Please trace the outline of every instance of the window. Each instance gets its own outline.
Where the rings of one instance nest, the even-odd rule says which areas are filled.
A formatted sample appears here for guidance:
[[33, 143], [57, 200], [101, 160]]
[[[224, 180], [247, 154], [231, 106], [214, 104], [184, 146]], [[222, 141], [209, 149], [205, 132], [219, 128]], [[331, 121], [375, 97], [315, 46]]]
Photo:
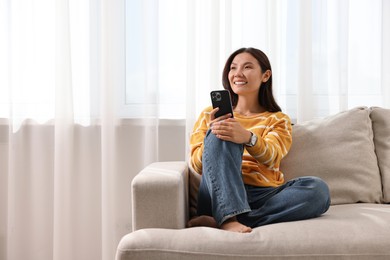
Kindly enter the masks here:
[[126, 1], [126, 79], [125, 117], [144, 117], [157, 116], [161, 118], [184, 118], [185, 114], [187, 74], [187, 34], [186, 1], [178, 0], [166, 0], [162, 1], [154, 0], [140, 1]]
[[[299, 118], [301, 113], [306, 113], [305, 119], [324, 116], [357, 106], [385, 106], [385, 100], [382, 80], [383, 62], [383, 33], [386, 31], [382, 13], [382, 1], [361, 0], [357, 1], [319, 0], [306, 3], [280, 0], [270, 1], [211, 1], [153, 0], [143, 1], [126, 1], [126, 114], [131, 117], [156, 116], [160, 118], [185, 118], [186, 105], [194, 101], [198, 111], [209, 103], [208, 94], [210, 90], [221, 88], [221, 70], [228, 55], [238, 48], [252, 46], [263, 50], [270, 58], [274, 73], [274, 90], [277, 100], [284, 110], [294, 118]], [[208, 71], [202, 70], [203, 67], [208, 67]]]

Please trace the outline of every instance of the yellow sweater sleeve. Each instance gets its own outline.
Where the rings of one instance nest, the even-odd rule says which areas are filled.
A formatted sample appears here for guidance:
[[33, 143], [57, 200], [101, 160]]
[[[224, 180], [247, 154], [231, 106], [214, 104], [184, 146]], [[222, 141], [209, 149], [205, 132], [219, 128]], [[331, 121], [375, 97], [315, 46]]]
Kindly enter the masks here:
[[291, 146], [292, 140], [291, 131], [292, 131], [290, 118], [286, 115], [280, 112], [271, 115], [262, 123], [254, 125], [247, 130], [249, 130], [258, 136], [258, 141], [255, 146], [246, 148], [249, 153], [260, 163], [269, 167], [269, 168], [273, 168], [275, 165], [279, 165], [283, 157], [286, 156]]
[[210, 115], [211, 107], [207, 107], [207, 108], [203, 110], [199, 117], [194, 125], [193, 130], [190, 137], [190, 166], [193, 170], [199, 174], [202, 174], [202, 164], [203, 144], [204, 138], [209, 128]]
[[251, 147], [245, 147], [242, 165], [242, 171], [244, 183], [256, 186], [278, 186], [284, 183], [284, 178], [283, 174], [279, 169], [281, 161], [287, 154], [292, 144], [292, 130], [290, 118], [285, 114], [281, 112], [272, 113], [266, 112], [260, 116], [249, 119], [242, 119], [241, 123], [247, 130], [251, 131], [258, 136], [258, 140], [255, 146]]

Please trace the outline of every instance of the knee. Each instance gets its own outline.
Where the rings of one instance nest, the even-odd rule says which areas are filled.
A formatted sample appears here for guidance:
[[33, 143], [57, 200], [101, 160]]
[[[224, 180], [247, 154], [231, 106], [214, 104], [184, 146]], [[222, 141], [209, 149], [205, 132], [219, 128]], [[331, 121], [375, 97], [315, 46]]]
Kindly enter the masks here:
[[309, 177], [310, 186], [312, 191], [312, 199], [314, 204], [319, 206], [318, 207], [323, 210], [319, 210], [323, 212], [321, 214], [327, 211], [330, 206], [331, 200], [329, 188], [326, 182], [321, 179], [317, 177]]
[[221, 144], [222, 142], [223, 141], [216, 137], [216, 135], [212, 133], [211, 129], [209, 129], [206, 134], [204, 138], [204, 144], [207, 146], [217, 146]]
[[204, 143], [204, 149], [213, 153], [220, 154], [220, 153], [224, 153], [226, 151], [232, 152], [236, 151], [240, 154], [242, 154], [243, 150], [243, 145], [227, 141], [220, 139], [214, 134], [209, 129], [205, 136]]
[[330, 205], [330, 193], [328, 185], [320, 178], [312, 176], [302, 177], [298, 179], [295, 184], [299, 186], [305, 190], [305, 198], [306, 202], [313, 206], [316, 210], [316, 212], [320, 212], [319, 215], [327, 211]]

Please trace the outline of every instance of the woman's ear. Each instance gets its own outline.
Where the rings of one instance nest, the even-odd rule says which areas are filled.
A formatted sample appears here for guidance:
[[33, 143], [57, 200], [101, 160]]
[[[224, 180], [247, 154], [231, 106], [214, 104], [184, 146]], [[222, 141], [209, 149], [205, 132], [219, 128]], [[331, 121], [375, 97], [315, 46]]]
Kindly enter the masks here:
[[264, 82], [264, 83], [268, 81], [272, 74], [271, 70], [267, 70], [263, 73], [262, 82]]

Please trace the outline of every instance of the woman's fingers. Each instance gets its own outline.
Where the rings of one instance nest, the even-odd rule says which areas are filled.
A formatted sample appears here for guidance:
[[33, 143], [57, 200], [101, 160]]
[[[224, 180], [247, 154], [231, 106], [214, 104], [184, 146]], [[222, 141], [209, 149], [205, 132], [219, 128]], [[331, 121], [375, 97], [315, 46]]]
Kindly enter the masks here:
[[210, 121], [211, 125], [213, 120], [214, 121], [215, 120], [215, 116], [216, 112], [220, 109], [217, 107], [211, 111], [210, 114], [210, 119], [211, 123]]
[[[217, 122], [221, 122], [228, 119], [232, 117], [232, 115], [230, 113], [219, 117], [215, 118], [215, 113], [210, 113], [210, 125], [212, 125], [216, 123]], [[212, 112], [215, 110], [210, 111]]]
[[220, 121], [216, 121], [211, 127], [212, 133], [216, 135], [219, 138], [223, 140], [241, 144], [246, 143], [248, 139], [248, 135], [249, 131], [242, 127], [239, 122], [232, 118], [233, 119], [228, 119]]
[[230, 138], [233, 133], [232, 130], [233, 130], [232, 127], [231, 123], [230, 123], [225, 120], [223, 121], [215, 122], [212, 126], [212, 132], [220, 138], [226, 140], [226, 138]]

